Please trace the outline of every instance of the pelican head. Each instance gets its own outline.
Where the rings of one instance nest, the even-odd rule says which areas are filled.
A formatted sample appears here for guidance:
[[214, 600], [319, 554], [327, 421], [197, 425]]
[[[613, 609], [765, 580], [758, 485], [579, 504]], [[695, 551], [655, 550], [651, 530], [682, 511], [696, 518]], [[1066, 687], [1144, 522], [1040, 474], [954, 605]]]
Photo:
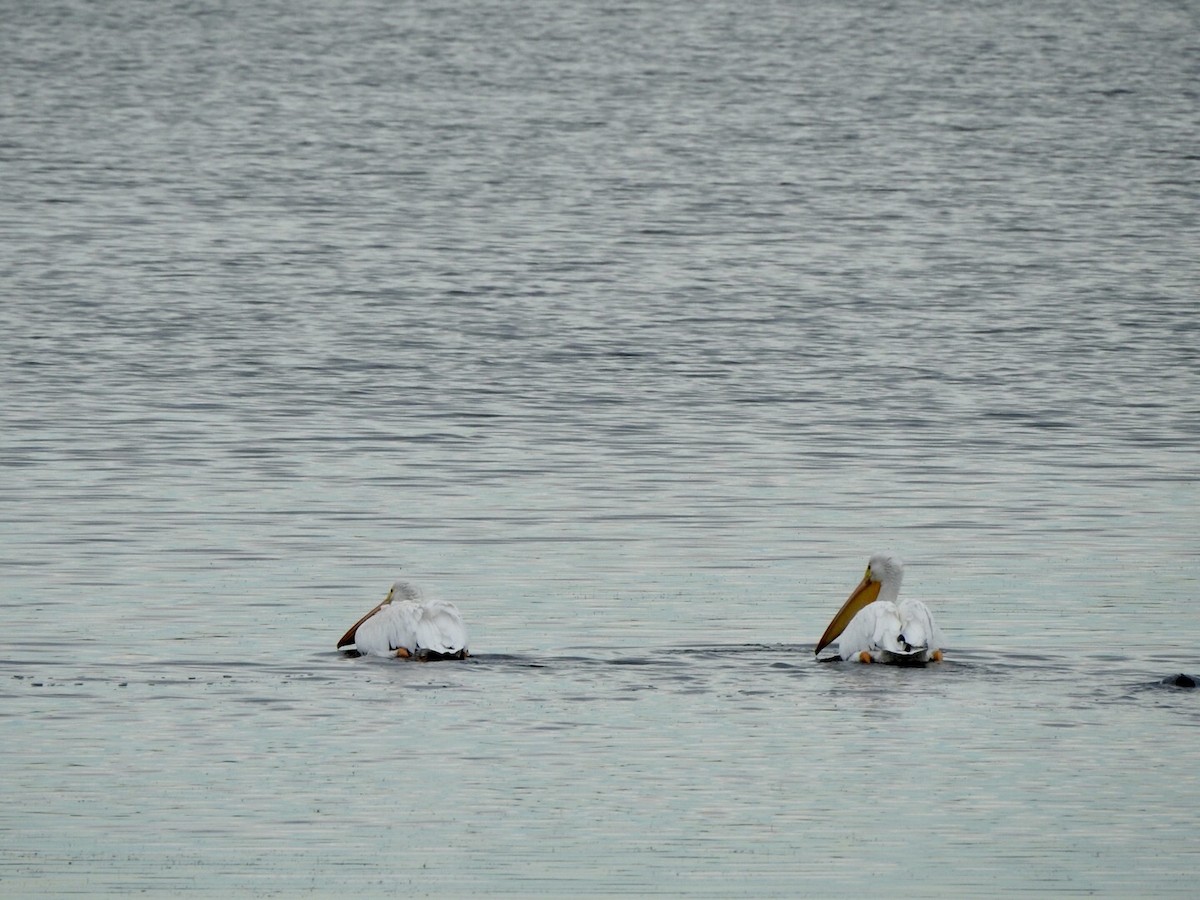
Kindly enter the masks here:
[[898, 595], [903, 575], [903, 565], [897, 557], [887, 553], [879, 553], [872, 556], [868, 564], [863, 578], [832, 620], [817, 645], [814, 653], [818, 653], [839, 637], [858, 612], [875, 601], [881, 599], [894, 602]]

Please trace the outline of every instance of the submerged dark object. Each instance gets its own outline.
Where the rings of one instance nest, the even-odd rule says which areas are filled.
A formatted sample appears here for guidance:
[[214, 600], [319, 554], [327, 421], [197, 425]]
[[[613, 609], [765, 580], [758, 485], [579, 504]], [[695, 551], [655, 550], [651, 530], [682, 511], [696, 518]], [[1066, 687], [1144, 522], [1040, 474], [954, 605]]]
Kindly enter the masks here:
[[1184, 673], [1182, 673], [1165, 678], [1161, 683], [1165, 685], [1173, 686], [1182, 688], [1193, 689], [1197, 687], [1197, 679], [1193, 676], [1188, 675]]

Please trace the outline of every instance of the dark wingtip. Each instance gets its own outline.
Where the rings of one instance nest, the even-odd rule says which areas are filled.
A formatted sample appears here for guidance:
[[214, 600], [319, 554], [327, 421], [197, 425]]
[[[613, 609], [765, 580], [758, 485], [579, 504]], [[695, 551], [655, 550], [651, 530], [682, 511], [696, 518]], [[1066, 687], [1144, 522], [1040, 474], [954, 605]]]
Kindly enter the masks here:
[[441, 652], [430, 650], [423, 648], [419, 648], [414, 655], [417, 660], [423, 662], [457, 660], [464, 660], [469, 654], [465, 648], [460, 649], [456, 651], [445, 652]]

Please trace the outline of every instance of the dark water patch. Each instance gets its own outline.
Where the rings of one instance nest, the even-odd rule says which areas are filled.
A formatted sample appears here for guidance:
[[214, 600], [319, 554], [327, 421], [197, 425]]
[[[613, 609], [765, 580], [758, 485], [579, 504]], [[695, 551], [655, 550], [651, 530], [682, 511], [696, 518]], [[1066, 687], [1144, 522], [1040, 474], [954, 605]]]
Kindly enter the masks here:
[[785, 654], [794, 655], [805, 654], [811, 657], [813, 644], [774, 644], [758, 643], [730, 644], [710, 643], [705, 645], [668, 648], [663, 652], [686, 655], [738, 656], [742, 655]]
[[482, 653], [484, 654], [473, 654], [469, 657], [469, 661], [477, 665], [494, 665], [519, 668], [530, 668], [541, 669], [550, 666], [547, 662], [530, 657], [513, 654]]
[[607, 665], [622, 666], [652, 666], [661, 665], [662, 661], [658, 659], [649, 658], [627, 657], [611, 659], [605, 661]]
[[[1197, 689], [1200, 679], [1190, 673], [1178, 673], [1152, 680], [1116, 685], [1107, 685], [1099, 693], [1099, 704], [1116, 707], [1134, 705], [1172, 717], [1167, 721], [1200, 728], [1200, 693]], [[1154, 723], [1154, 727], [1163, 727], [1162, 720]]]

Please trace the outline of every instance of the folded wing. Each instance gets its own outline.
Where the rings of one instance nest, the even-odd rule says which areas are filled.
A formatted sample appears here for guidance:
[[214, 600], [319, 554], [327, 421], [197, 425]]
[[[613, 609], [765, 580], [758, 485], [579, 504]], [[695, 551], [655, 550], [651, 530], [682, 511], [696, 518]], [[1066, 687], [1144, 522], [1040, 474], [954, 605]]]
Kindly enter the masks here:
[[421, 613], [414, 625], [415, 644], [417, 648], [441, 654], [455, 654], [466, 648], [467, 642], [466, 628], [461, 615], [453, 603], [439, 600], [426, 601], [420, 608]]
[[847, 661], [864, 651], [876, 656], [881, 650], [900, 658], [917, 653], [928, 654], [941, 648], [943, 644], [941, 632], [934, 622], [928, 607], [919, 600], [906, 600], [898, 604], [888, 601], [877, 601], [866, 606], [854, 617], [841, 636], [838, 646], [839, 656]]

